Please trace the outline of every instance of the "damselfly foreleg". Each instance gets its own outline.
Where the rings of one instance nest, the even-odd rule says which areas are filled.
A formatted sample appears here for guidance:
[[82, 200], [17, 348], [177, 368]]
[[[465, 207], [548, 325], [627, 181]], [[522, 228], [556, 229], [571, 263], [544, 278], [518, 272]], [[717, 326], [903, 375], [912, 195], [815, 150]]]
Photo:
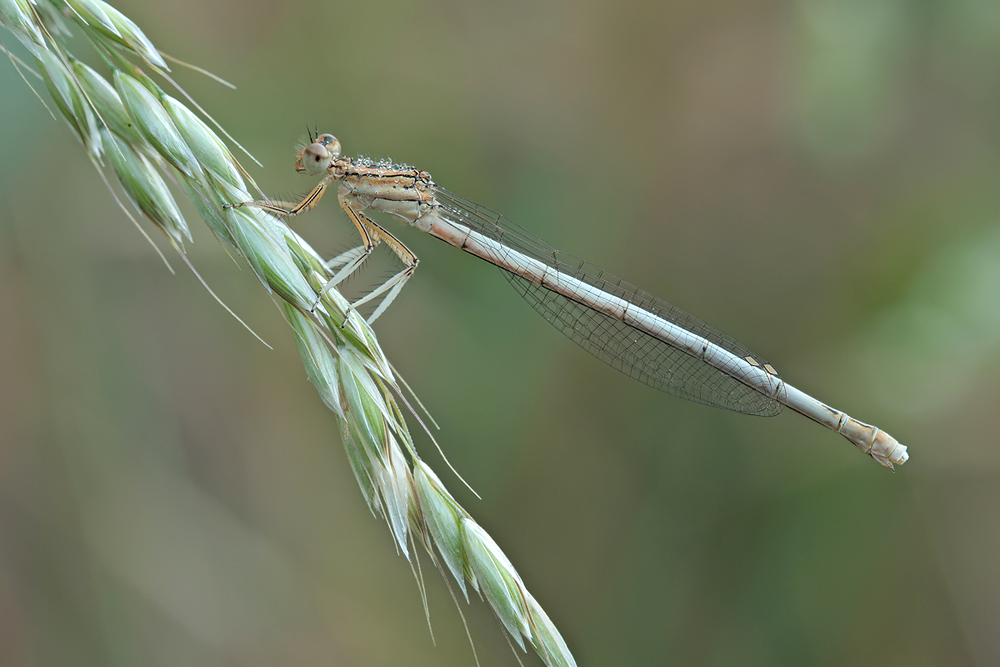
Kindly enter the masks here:
[[[403, 264], [404, 268], [370, 293], [352, 304], [352, 308], [356, 308], [384, 294], [383, 300], [368, 319], [369, 324], [373, 323], [392, 302], [415, 270], [419, 260], [402, 242], [363, 213], [364, 206], [351, 192], [342, 189], [338, 196], [339, 204], [357, 228], [362, 238], [362, 245], [338, 256], [326, 264], [329, 269], [337, 271], [321, 289], [310, 309], [314, 311], [326, 293], [337, 286], [360, 267], [378, 244], [384, 242]], [[331, 179], [325, 178], [298, 204], [274, 200], [258, 200], [226, 205], [225, 208], [248, 207], [259, 208], [281, 217], [290, 217], [312, 209], [322, 197]]]

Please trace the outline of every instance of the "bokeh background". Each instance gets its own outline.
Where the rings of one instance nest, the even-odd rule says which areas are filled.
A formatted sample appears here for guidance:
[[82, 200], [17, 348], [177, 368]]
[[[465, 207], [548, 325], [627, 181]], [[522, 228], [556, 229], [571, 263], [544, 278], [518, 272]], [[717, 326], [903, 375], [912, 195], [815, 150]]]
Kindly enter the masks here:
[[[1000, 452], [996, 438], [1000, 369], [1000, 4], [972, 0], [932, 3], [897, 0], [503, 2], [120, 0], [117, 4], [165, 52], [208, 68], [239, 86], [235, 91], [178, 68], [176, 79], [265, 165], [250, 171], [269, 195], [293, 197], [313, 185], [291, 171], [295, 145], [312, 125], [340, 136], [346, 152], [409, 162], [433, 173], [436, 181], [511, 217], [562, 249], [593, 261], [733, 334], [773, 363], [788, 381], [860, 419], [883, 427], [910, 447], [912, 460], [892, 475], [840, 438], [790, 411], [772, 419], [745, 417], [676, 400], [622, 376], [569, 343], [520, 300], [495, 269], [421, 234], [391, 226], [423, 260], [415, 277], [376, 327], [387, 354], [443, 427], [437, 436], [452, 463], [483, 497], [478, 501], [452, 476], [425, 437], [418, 446], [458, 498], [503, 547], [583, 665], [1000, 665]], [[275, 349], [267, 349], [218, 306], [177, 258], [173, 276], [115, 205], [64, 122], [52, 120], [9, 63], [0, 63], [0, 659], [3, 665], [474, 665], [462, 623], [437, 572], [421, 561], [436, 645], [432, 644], [414, 577], [383, 523], [369, 513], [347, 465], [335, 420], [307, 383], [289, 331], [251, 272], [233, 262], [190, 214], [198, 237], [189, 254], [204, 279]], [[357, 240], [333, 199], [294, 225], [330, 256]], [[483, 666], [517, 664], [485, 604], [462, 605]], [[85, 44], [75, 52], [99, 67]]]

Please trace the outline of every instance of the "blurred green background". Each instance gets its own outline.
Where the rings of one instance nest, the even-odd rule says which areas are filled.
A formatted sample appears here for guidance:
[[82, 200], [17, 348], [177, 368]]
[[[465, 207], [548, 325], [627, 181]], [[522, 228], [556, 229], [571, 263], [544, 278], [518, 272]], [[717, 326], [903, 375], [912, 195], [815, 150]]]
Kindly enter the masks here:
[[[484, 498], [478, 501], [452, 476], [425, 437], [418, 446], [457, 497], [502, 546], [583, 665], [1000, 665], [1000, 456], [996, 433], [1000, 372], [1000, 4], [975, 1], [591, 2], [262, 2], [116, 2], [162, 50], [232, 80], [237, 92], [178, 67], [175, 78], [265, 165], [250, 172], [271, 196], [294, 197], [314, 185], [291, 171], [295, 145], [313, 125], [340, 138], [346, 153], [405, 161], [430, 171], [438, 183], [505, 214], [555, 245], [603, 266], [739, 338], [774, 364], [789, 382], [866, 422], [885, 428], [910, 448], [912, 460], [892, 475], [834, 434], [789, 411], [771, 420], [747, 417], [679, 401], [626, 378], [572, 345], [521, 301], [495, 269], [426, 236], [388, 223], [422, 260], [417, 274], [376, 327], [387, 354], [444, 428], [437, 436], [453, 464]], [[474, 665], [462, 624], [438, 574], [422, 559], [436, 647], [427, 629], [417, 587], [386, 526], [369, 513], [348, 467], [335, 421], [307, 382], [289, 331], [250, 271], [233, 262], [198, 223], [190, 257], [207, 282], [275, 349], [266, 349], [217, 305], [176, 257], [172, 276], [114, 203], [63, 121], [54, 121], [6, 61], [0, 71], [0, 665]], [[294, 225], [331, 256], [358, 239], [332, 198]], [[488, 608], [462, 606], [483, 665], [516, 665]], [[74, 53], [99, 66], [82, 42]]]

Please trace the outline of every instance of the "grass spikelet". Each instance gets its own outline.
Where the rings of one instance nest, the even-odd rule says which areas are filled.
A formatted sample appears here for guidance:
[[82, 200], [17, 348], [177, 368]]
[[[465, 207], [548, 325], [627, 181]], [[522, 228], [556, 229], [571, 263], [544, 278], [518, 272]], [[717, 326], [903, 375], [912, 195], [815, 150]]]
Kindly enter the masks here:
[[125, 108], [117, 92], [111, 84], [97, 72], [82, 62], [73, 60], [72, 69], [81, 87], [89, 100], [96, 110], [98, 117], [108, 130], [134, 146], [142, 146], [144, 142], [135, 125]]
[[[480, 593], [512, 640], [523, 648], [527, 639], [547, 665], [576, 665], [555, 626], [526, 589], [516, 570], [492, 538], [461, 508], [427, 464], [419, 458], [395, 396], [399, 395], [393, 371], [369, 325], [335, 289], [316, 297], [332, 274], [318, 253], [284, 223], [261, 209], [222, 207], [251, 199], [241, 173], [245, 173], [221, 139], [188, 106], [165, 93], [129, 59], [138, 59], [159, 75], [168, 68], [157, 50], [133, 22], [102, 0], [66, 0], [57, 4], [41, 0], [0, 0], [0, 22], [33, 52], [53, 100], [99, 169], [112, 169], [131, 202], [160, 229], [179, 253], [191, 235], [167, 184], [177, 182], [224, 246], [245, 259], [290, 324], [307, 376], [326, 405], [340, 418], [344, 451], [371, 511], [386, 520], [400, 553], [412, 562], [417, 556], [412, 547], [421, 544], [441, 571], [450, 573], [467, 601], [469, 589]], [[64, 15], [85, 33], [109, 67], [110, 79], [69, 55], [61, 25]]]
[[44, 48], [45, 43], [43, 34], [38, 24], [33, 18], [33, 13], [27, 0], [0, 0], [0, 23], [13, 33], [26, 47], [38, 46]]
[[129, 143], [116, 141], [106, 129], [102, 134], [105, 150], [109, 156], [113, 168], [128, 198], [176, 244], [181, 245], [185, 239], [191, 240], [190, 232], [187, 225], [165, 183], [159, 172], [146, 157], [136, 152]]
[[56, 55], [45, 49], [36, 47], [31, 50], [36, 59], [45, 84], [56, 106], [73, 129], [90, 156], [99, 159], [102, 149], [102, 144], [93, 111], [75, 76]]
[[142, 81], [117, 70], [114, 74], [114, 84], [130, 117], [133, 118], [140, 133], [168, 163], [188, 178], [193, 178], [198, 172], [197, 163], [190, 149], [180, 136], [169, 115], [157, 98], [147, 88]]

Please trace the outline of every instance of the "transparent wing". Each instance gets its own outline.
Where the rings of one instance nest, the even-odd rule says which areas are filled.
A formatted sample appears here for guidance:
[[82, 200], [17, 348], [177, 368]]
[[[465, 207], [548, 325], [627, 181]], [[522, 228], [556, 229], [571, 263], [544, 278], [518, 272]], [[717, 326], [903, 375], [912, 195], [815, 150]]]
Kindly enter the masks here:
[[[511, 284], [544, 318], [581, 347], [616, 369], [652, 387], [681, 398], [746, 414], [772, 416], [781, 411], [783, 405], [698, 358], [619, 320], [505, 270], [504, 274]], [[441, 206], [439, 216], [473, 230], [505, 246], [585, 283], [596, 290], [613, 295], [702, 337], [741, 358], [750, 357], [763, 366], [766, 362], [741, 343], [693, 316], [587, 262], [562, 252], [499, 214], [435, 185], [436, 196]], [[493, 262], [502, 269], [506, 258], [498, 255]]]

